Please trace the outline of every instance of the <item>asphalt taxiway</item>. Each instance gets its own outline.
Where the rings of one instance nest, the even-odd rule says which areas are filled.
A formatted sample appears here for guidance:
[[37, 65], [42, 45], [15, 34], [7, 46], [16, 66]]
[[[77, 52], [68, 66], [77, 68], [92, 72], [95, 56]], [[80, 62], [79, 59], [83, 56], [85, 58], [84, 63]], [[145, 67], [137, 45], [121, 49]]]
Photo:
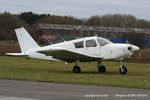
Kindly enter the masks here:
[[46, 82], [33, 82], [23, 81], [11, 80], [7, 80], [1, 79], [0, 82], [0, 100], [92, 100], [116, 100], [150, 100], [150, 89], [142, 89], [124, 88], [113, 87], [95, 86], [75, 85], [67, 84], [52, 83]]

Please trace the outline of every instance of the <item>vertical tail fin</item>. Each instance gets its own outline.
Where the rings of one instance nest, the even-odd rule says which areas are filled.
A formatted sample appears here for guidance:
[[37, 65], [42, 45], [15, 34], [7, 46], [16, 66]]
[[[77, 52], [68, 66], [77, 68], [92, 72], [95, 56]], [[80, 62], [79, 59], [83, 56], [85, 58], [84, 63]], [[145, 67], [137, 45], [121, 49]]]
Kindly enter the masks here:
[[26, 30], [22, 27], [22, 28], [15, 29], [15, 30], [19, 44], [22, 52], [28, 50], [36, 48], [40, 47], [39, 46], [33, 39]]

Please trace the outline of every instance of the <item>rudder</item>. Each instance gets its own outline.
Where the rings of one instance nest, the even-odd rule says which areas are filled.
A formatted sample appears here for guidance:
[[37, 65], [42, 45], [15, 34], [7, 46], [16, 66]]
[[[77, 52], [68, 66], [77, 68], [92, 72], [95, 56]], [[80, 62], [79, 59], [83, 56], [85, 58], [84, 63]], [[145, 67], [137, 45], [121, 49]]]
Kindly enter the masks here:
[[22, 27], [22, 28], [15, 29], [15, 30], [19, 44], [22, 52], [25, 51], [36, 48], [40, 47], [39, 46], [33, 39], [26, 30]]

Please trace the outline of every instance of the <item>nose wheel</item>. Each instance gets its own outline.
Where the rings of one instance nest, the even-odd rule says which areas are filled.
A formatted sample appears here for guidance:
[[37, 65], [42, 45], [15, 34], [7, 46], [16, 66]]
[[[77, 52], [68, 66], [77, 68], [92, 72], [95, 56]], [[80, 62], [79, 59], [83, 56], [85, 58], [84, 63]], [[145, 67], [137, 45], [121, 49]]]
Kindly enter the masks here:
[[127, 72], [127, 68], [126, 67], [122, 65], [122, 61], [120, 61], [120, 65], [119, 72], [122, 74], [126, 74]]

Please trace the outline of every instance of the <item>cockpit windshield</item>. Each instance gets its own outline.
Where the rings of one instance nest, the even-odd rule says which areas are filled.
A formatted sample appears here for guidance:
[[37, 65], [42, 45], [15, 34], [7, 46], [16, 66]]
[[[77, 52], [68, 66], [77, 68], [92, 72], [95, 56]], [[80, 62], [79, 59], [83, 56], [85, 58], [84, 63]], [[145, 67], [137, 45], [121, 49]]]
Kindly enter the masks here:
[[98, 42], [100, 46], [103, 46], [107, 44], [112, 43], [106, 39], [98, 37], [97, 38]]

